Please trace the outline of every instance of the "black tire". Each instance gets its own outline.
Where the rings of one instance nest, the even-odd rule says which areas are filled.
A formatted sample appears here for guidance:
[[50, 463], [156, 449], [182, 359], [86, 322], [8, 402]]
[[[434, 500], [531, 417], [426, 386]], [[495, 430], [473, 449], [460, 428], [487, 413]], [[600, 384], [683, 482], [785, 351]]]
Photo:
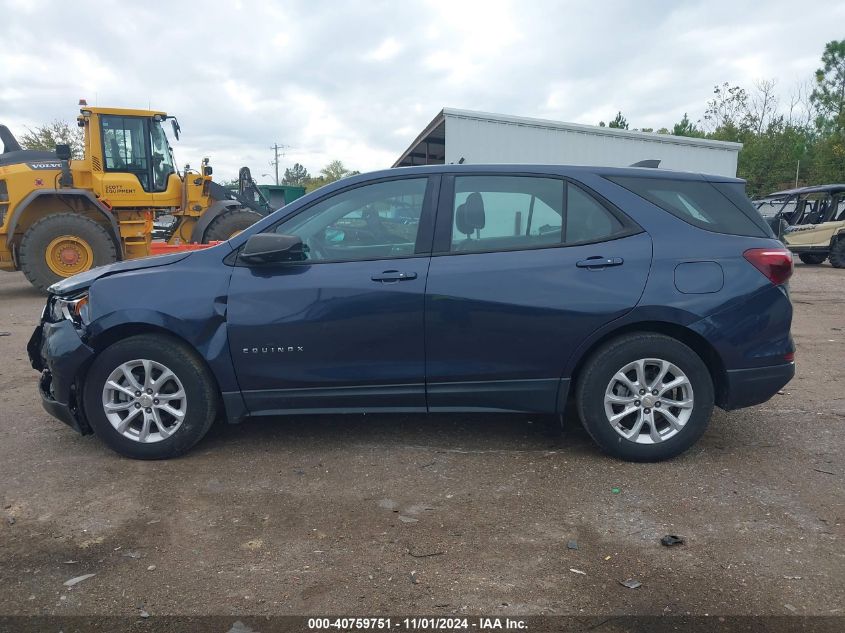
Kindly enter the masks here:
[[[698, 354], [680, 341], [665, 335], [650, 333], [633, 333], [610, 341], [597, 350], [587, 362], [580, 373], [575, 392], [578, 413], [586, 429], [602, 450], [614, 456], [628, 461], [651, 462], [672, 458], [689, 449], [703, 434], [709, 422], [714, 404], [714, 391], [712, 379], [707, 367]], [[605, 394], [614, 376], [628, 364], [641, 359], [660, 359], [675, 365], [688, 379], [692, 389], [693, 405], [689, 418], [676, 434], [664, 440], [650, 444], [636, 442], [625, 438], [613, 428], [605, 411]], [[655, 409], [656, 428], [668, 424], [660, 411]], [[675, 416], [679, 412], [670, 410]], [[642, 429], [650, 428], [645, 424]]]
[[[91, 427], [99, 438], [111, 448], [122, 455], [131, 458], [149, 460], [172, 458], [185, 453], [204, 437], [216, 418], [220, 396], [216, 384], [202, 360], [190, 349], [179, 340], [169, 336], [156, 334], [144, 334], [130, 337], [116, 343], [102, 351], [95, 359], [86, 376], [83, 391], [84, 410]], [[144, 359], [159, 363], [172, 371], [181, 383], [186, 396], [185, 415], [181, 423], [170, 436], [151, 443], [145, 443], [126, 437], [115, 428], [106, 416], [103, 403], [103, 390], [110, 375], [124, 363]], [[155, 431], [155, 425], [151, 424], [150, 429]]]
[[256, 222], [264, 217], [260, 214], [249, 209], [241, 208], [233, 208], [223, 212], [210, 223], [203, 237], [203, 243], [207, 243], [213, 241], [224, 241], [228, 240], [236, 234], [251, 226]]
[[109, 231], [102, 225], [87, 216], [74, 213], [65, 212], [45, 216], [31, 225], [24, 234], [19, 247], [19, 256], [20, 268], [32, 285], [45, 293], [49, 286], [74, 273], [59, 275], [51, 269], [47, 262], [47, 250], [52, 241], [59, 237], [67, 235], [76, 237], [87, 243], [93, 255], [91, 268], [116, 262], [118, 258], [116, 246]]
[[845, 268], [845, 236], [841, 236], [832, 246], [829, 255], [829, 259], [832, 266], [836, 268]]
[[823, 263], [827, 259], [828, 255], [827, 253], [800, 253], [798, 256], [801, 261], [805, 264], [810, 265], [819, 265]]

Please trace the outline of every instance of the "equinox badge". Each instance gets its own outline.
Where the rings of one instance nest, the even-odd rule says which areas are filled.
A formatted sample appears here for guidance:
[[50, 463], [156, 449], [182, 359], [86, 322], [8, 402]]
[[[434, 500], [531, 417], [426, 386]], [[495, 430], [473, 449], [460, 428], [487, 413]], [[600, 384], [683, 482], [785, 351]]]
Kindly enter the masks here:
[[300, 352], [304, 351], [304, 346], [264, 346], [262, 347], [244, 347], [241, 353], [254, 355], [261, 354], [276, 354]]

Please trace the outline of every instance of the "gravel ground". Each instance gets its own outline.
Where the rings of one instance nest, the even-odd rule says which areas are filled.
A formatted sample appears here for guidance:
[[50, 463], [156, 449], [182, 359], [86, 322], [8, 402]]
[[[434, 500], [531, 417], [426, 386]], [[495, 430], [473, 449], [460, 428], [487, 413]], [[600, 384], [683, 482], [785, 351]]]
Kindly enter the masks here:
[[[685, 456], [663, 464], [626, 464], [601, 455], [571, 416], [562, 436], [545, 421], [518, 416], [429, 416], [291, 417], [218, 427], [186, 457], [168, 462], [138, 462], [120, 458], [92, 437], [81, 437], [43, 412], [36, 394], [37, 375], [28, 365], [24, 348], [44, 302], [19, 274], [0, 273], [0, 329], [11, 334], [0, 337], [0, 518], [0, 615], [148, 614], [453, 614], [845, 615], [845, 459], [845, 270], [798, 265], [792, 282], [798, 374], [782, 395], [761, 406], [728, 414], [718, 410], [705, 437]], [[682, 535], [687, 544], [668, 548], [659, 543], [664, 534]], [[64, 582], [90, 573], [94, 575], [68, 588]], [[635, 590], [619, 583], [632, 578], [643, 584]]]

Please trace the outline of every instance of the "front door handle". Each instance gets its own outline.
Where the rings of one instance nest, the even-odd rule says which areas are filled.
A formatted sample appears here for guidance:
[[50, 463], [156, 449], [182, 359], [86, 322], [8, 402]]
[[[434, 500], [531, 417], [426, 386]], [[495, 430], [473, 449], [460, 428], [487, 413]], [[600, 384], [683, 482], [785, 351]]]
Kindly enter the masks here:
[[402, 272], [394, 270], [389, 270], [379, 274], [374, 275], [370, 278], [374, 281], [388, 283], [417, 279], [417, 273], [413, 272]]
[[624, 262], [623, 258], [619, 257], [611, 257], [593, 256], [577, 262], [576, 266], [580, 268], [595, 269], [601, 269], [609, 267], [622, 265]]

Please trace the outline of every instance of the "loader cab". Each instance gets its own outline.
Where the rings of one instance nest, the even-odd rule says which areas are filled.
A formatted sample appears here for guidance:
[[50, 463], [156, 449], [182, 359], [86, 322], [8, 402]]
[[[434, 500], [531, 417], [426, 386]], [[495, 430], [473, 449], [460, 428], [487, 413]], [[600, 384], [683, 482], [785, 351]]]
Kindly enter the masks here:
[[128, 207], [144, 207], [179, 206], [181, 202], [181, 180], [176, 170], [173, 154], [164, 127], [168, 115], [162, 112], [109, 108], [83, 109], [80, 119], [86, 128], [86, 158], [90, 156], [92, 180], [92, 185], [104, 200], [113, 206]]
[[101, 116], [102, 149], [104, 158], [104, 168], [107, 173], [131, 173], [137, 178], [144, 191], [155, 193], [166, 191], [170, 174], [176, 173], [172, 152], [162, 126], [162, 122], [157, 118], [125, 117], [113, 115]]

